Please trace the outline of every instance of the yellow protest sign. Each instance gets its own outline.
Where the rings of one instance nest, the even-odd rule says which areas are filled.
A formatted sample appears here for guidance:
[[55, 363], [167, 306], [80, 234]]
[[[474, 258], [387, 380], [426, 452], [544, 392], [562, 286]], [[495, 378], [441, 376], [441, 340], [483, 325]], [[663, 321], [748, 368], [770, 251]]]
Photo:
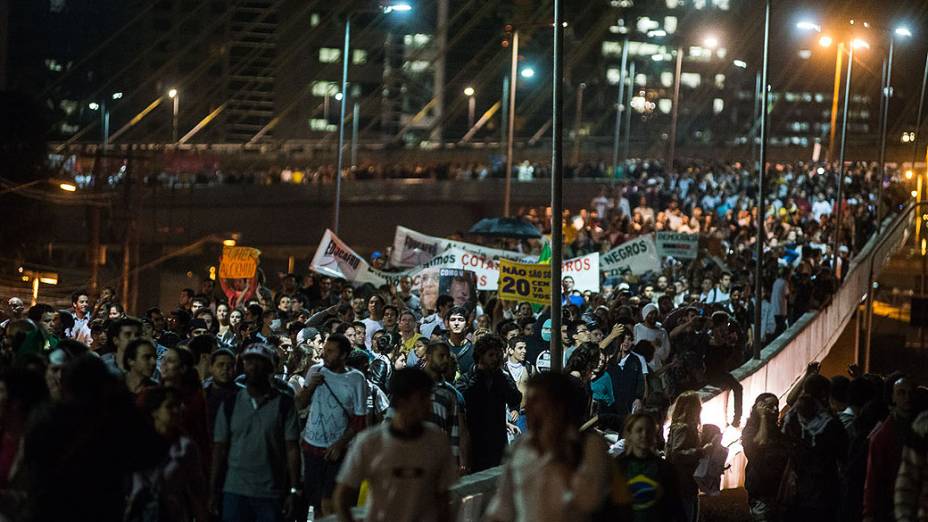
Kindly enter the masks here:
[[499, 299], [509, 301], [523, 301], [536, 304], [549, 304], [551, 297], [551, 269], [549, 264], [531, 264], [515, 262], [505, 259], [499, 259], [499, 276], [498, 291]]
[[219, 277], [225, 279], [246, 279], [254, 277], [257, 269], [260, 252], [258, 249], [247, 247], [231, 246], [224, 246], [219, 271]]

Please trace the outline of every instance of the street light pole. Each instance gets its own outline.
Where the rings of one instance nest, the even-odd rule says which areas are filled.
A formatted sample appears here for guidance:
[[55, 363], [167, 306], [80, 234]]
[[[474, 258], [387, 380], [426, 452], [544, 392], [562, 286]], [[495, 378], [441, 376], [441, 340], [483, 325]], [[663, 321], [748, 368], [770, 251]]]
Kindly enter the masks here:
[[622, 159], [627, 160], [630, 155], [630, 142], [631, 120], [633, 112], [631, 105], [632, 98], [634, 97], [636, 69], [636, 62], [632, 61], [629, 65], [627, 77], [628, 88], [625, 95], [626, 97], [624, 108], [625, 130], [623, 137], [623, 150]]
[[352, 132], [350, 158], [350, 168], [354, 169], [358, 165], [357, 160], [359, 127], [360, 109], [358, 101], [356, 99], [353, 104], [352, 123]]
[[672, 172], [675, 153], [675, 149], [677, 130], [679, 107], [680, 86], [682, 71], [683, 49], [682, 45], [677, 47], [677, 55], [676, 59], [674, 89], [672, 104], [672, 114], [671, 127], [669, 141], [669, 150], [667, 158], [666, 172]]
[[766, 212], [764, 183], [767, 156], [768, 104], [769, 99], [768, 86], [769, 46], [771, 6], [771, 0], [765, 0], [764, 34], [764, 51], [761, 75], [761, 81], [760, 153], [758, 173], [757, 212], [757, 230], [755, 254], [756, 258], [754, 280], [754, 299], [755, 307], [753, 331], [753, 355], [755, 359], [760, 359], [763, 346], [763, 328], [761, 323], [762, 313], [762, 274], [763, 270], [765, 237], [764, 226]]
[[622, 115], [624, 110], [628, 110], [625, 105], [625, 93], [624, 93], [628, 55], [629, 39], [627, 36], [623, 41], [622, 54], [619, 76], [614, 134], [613, 139], [612, 166], [612, 176], [617, 177], [619, 150], [619, 144], [621, 132]]
[[[843, 197], [843, 191], [845, 168], [845, 158], [847, 127], [853, 65], [854, 55], [854, 45], [852, 42], [848, 47], [848, 62], [847, 66], [846, 79], [844, 103], [842, 118], [841, 140], [839, 152], [839, 157], [838, 182], [835, 215], [835, 233], [832, 256], [837, 261], [842, 223]], [[838, 269], [835, 265], [833, 269]]]
[[337, 155], [335, 200], [333, 224], [333, 232], [337, 235], [339, 231], [340, 213], [341, 183], [344, 154], [345, 124], [345, 110], [347, 98], [348, 69], [350, 46], [350, 18], [346, 17], [344, 29], [344, 45], [342, 55], [342, 68], [341, 91], [342, 97], [340, 105], [339, 122], [339, 134]]
[[552, 83], [552, 166], [551, 189], [552, 227], [551, 262], [551, 316], [552, 334], [550, 339], [551, 369], [555, 372], [562, 371], [563, 364], [561, 330], [562, 280], [562, 225], [563, 203], [562, 199], [563, 179], [563, 91], [564, 78], [563, 63], [563, 45], [564, 39], [562, 21], [562, 0], [554, 0], [554, 21]]
[[176, 144], [178, 140], [178, 127], [179, 105], [179, 94], [175, 90], [175, 94], [173, 97], [173, 106], [172, 129], [172, 142]]
[[828, 149], [826, 155], [827, 161], [832, 161], [834, 157], [834, 145], [837, 122], [838, 105], [840, 97], [841, 78], [842, 68], [842, 62], [844, 54], [844, 41], [838, 43], [837, 50], [835, 73], [833, 85], [833, 93], [832, 106], [830, 116], [829, 139]]
[[581, 151], [581, 139], [582, 117], [583, 95], [586, 87], [586, 83], [581, 83], [578, 87], [576, 98], [575, 131], [574, 141], [573, 162], [575, 166], [580, 163]]
[[916, 118], [915, 135], [913, 141], [912, 164], [912, 169], [914, 171], [919, 149], [920, 129], [926, 90], [926, 84], [928, 84], [928, 53], [926, 53], [926, 59], [924, 69], [917, 116]]
[[508, 127], [507, 134], [507, 151], [504, 194], [504, 206], [503, 213], [504, 217], [510, 217], [511, 181], [513, 162], [513, 150], [515, 107], [517, 80], [518, 54], [519, 40], [519, 33], [516, 29], [513, 33], [511, 66], [509, 88]]
[[881, 105], [882, 112], [880, 116], [881, 123], [880, 136], [879, 165], [879, 170], [880, 174], [876, 207], [877, 207], [877, 233], [881, 232], [882, 222], [882, 202], [883, 186], [886, 174], [885, 163], [886, 142], [887, 138], [888, 110], [892, 95], [892, 72], [895, 36], [891, 32], [889, 38], [890, 42], [887, 56], [884, 63], [885, 71], [885, 76], [881, 91], [882, 104]]

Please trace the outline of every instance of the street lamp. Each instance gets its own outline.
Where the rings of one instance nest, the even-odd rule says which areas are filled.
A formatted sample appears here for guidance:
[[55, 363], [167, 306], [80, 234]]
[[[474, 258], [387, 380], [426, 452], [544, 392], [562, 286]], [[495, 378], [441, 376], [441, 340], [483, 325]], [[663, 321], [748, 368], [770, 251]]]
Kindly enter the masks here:
[[[855, 50], [861, 50], [870, 48], [868, 41], [855, 36], [848, 44], [848, 62], [846, 72], [844, 104], [842, 117], [841, 140], [839, 151], [839, 161], [835, 218], [835, 234], [832, 253], [833, 259], [837, 260], [842, 225], [843, 197], [843, 189], [845, 173], [845, 160], [847, 127], [854, 56]], [[797, 24], [798, 29], [821, 31], [821, 26], [808, 21], [804, 21]], [[838, 51], [839, 61], [841, 56], [841, 46], [839, 45]], [[836, 80], [840, 82], [840, 78], [836, 73]], [[833, 266], [833, 270], [837, 270], [837, 266]]]
[[535, 70], [531, 67], [524, 67], [520, 72], [520, 74], [523, 78], [528, 79], [533, 78], [535, 74]]
[[753, 355], [756, 360], [761, 358], [763, 332], [761, 311], [762, 281], [764, 246], [766, 235], [764, 229], [766, 198], [764, 190], [767, 153], [768, 107], [769, 96], [768, 89], [769, 47], [770, 39], [771, 0], [765, 0], [765, 6], [763, 52], [762, 65], [760, 79], [760, 135], [758, 181], [758, 194], [755, 255], [754, 292], [755, 308], [753, 330]]
[[172, 142], [176, 143], [178, 139], [178, 125], [179, 103], [179, 91], [175, 88], [171, 88], [168, 92], [169, 98], [173, 100], [172, 129]]
[[473, 87], [468, 86], [464, 89], [464, 93], [468, 98], [468, 130], [470, 130], [474, 125], [476, 103], [475, 96], [475, 91]]
[[[882, 200], [883, 184], [886, 176], [885, 157], [888, 121], [889, 105], [893, 94], [892, 83], [892, 73], [895, 41], [897, 37], [907, 38], [913, 35], [907, 27], [901, 26], [891, 32], [885, 31], [889, 41], [889, 46], [884, 61], [884, 82], [881, 86], [880, 142], [879, 157], [880, 173], [877, 202], [877, 233], [881, 232], [882, 220]], [[859, 48], [868, 48], [867, 43], [859, 39], [852, 42], [852, 47]]]
[[[340, 106], [339, 117], [339, 133], [336, 172], [336, 185], [333, 224], [333, 231], [338, 235], [340, 220], [341, 182], [344, 159], [345, 123], [346, 103], [342, 102]], [[336, 100], [342, 100], [348, 91], [348, 70], [350, 51], [350, 40], [351, 28], [350, 14], [345, 17], [343, 50], [341, 55], [342, 65], [341, 90], [336, 94]], [[412, 5], [404, 1], [386, 4], [382, 8], [384, 14], [397, 13], [405, 13], [412, 10]]]

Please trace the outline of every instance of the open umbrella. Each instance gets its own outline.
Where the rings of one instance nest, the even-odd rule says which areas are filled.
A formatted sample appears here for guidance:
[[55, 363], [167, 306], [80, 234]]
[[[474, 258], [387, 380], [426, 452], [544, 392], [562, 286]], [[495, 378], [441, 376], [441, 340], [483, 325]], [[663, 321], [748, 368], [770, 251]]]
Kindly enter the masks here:
[[536, 227], [521, 218], [503, 218], [484, 218], [471, 227], [468, 233], [471, 234], [492, 237], [526, 239], [541, 238], [542, 234], [538, 231]]

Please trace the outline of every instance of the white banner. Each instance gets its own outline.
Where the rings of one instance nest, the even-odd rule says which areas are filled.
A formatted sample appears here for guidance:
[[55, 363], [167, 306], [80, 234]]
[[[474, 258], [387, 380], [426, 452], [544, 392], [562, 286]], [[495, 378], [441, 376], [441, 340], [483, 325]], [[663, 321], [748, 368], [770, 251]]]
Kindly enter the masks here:
[[427, 235], [402, 226], [397, 226], [390, 261], [394, 267], [412, 267], [424, 264], [440, 253], [456, 248], [495, 260], [502, 258], [520, 260], [526, 256], [516, 252], [491, 248], [469, 243], [451, 240]]
[[606, 277], [619, 277], [625, 270], [629, 270], [636, 275], [642, 275], [649, 271], [659, 271], [661, 266], [653, 236], [649, 234], [628, 241], [602, 255], [600, 259], [600, 268]]
[[679, 259], [696, 259], [698, 256], [699, 244], [699, 234], [686, 234], [671, 232], [656, 232], [655, 239], [658, 255], [662, 257], [667, 256]]
[[[330, 231], [327, 229], [309, 267], [315, 272], [332, 277], [341, 278], [357, 284], [370, 283], [378, 287], [384, 284], [397, 284], [400, 278], [407, 276], [412, 277], [414, 289], [419, 287], [421, 274], [428, 269], [452, 268], [472, 271], [476, 273], [478, 290], [493, 291], [497, 289], [499, 274], [498, 261], [479, 253], [467, 251], [455, 246], [434, 256], [424, 263], [403, 272], [385, 272], [373, 268], [360, 256]], [[589, 255], [567, 260], [563, 263], [563, 275], [574, 277], [574, 288], [583, 291], [599, 292], [599, 253]]]

